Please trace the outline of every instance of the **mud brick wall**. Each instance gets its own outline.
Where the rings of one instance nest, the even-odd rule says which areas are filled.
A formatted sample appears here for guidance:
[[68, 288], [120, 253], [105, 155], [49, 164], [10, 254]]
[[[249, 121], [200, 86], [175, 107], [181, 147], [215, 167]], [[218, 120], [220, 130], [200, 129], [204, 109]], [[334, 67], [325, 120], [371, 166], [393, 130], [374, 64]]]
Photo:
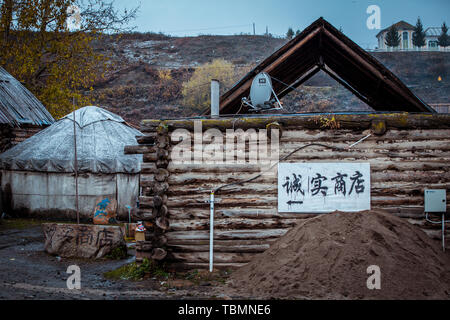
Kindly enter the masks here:
[[[371, 166], [371, 207], [386, 210], [420, 227], [431, 237], [441, 239], [440, 227], [426, 223], [423, 217], [424, 188], [445, 188], [450, 197], [450, 115], [396, 114], [335, 115], [334, 120], [329, 116], [274, 116], [251, 118], [201, 120], [203, 132], [213, 127], [225, 133], [226, 129], [264, 129], [271, 123], [279, 123], [282, 133], [280, 139], [280, 159], [300, 146], [312, 143], [321, 143], [334, 147], [345, 148], [371, 133], [370, 137], [349, 150], [334, 150], [314, 145], [297, 152], [283, 162], [369, 162]], [[176, 268], [208, 268], [209, 254], [209, 191], [226, 183], [242, 181], [258, 174], [260, 168], [249, 164], [208, 166], [191, 164], [176, 165], [170, 159], [171, 149], [180, 141], [170, 141], [171, 133], [178, 128], [189, 130], [193, 134], [195, 120], [143, 120], [141, 130], [146, 136], [139, 139], [140, 145], [125, 147], [126, 153], [144, 153], [141, 177], [142, 195], [140, 199], [141, 206], [136, 218], [144, 220], [147, 227], [146, 241], [137, 244], [137, 261], [145, 257], [161, 259]], [[299, 221], [314, 216], [314, 214], [286, 214], [277, 212], [277, 176], [264, 176], [244, 185], [228, 188], [216, 195], [215, 214], [214, 255], [215, 267], [231, 268], [240, 266], [251, 260], [254, 255], [264, 251], [275, 241]]]

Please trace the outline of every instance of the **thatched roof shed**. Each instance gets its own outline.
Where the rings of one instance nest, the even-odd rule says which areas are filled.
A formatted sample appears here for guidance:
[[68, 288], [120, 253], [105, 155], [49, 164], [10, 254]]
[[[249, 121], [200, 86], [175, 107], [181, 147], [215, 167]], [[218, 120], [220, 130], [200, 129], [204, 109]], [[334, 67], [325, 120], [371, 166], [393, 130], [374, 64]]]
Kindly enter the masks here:
[[54, 118], [50, 114], [42, 103], [27, 89], [16, 79], [4, 69], [0, 66], [0, 124], [9, 124], [16, 127], [23, 124], [44, 125], [49, 125], [55, 122]]

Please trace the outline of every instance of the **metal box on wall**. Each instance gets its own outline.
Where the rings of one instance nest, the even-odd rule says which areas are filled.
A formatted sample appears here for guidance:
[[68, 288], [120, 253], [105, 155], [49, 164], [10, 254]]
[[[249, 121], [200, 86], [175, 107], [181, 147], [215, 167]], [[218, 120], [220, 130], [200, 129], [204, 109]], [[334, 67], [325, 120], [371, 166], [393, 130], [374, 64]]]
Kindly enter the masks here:
[[446, 212], [446, 190], [444, 189], [425, 189], [425, 212], [432, 213], [442, 213]]

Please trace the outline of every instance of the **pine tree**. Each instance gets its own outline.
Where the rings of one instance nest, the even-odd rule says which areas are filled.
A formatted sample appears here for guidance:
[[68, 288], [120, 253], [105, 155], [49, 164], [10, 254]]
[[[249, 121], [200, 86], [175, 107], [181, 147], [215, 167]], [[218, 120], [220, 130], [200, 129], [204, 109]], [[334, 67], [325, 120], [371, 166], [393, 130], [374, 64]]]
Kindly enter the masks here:
[[294, 32], [292, 28], [289, 28], [286, 34], [286, 36], [288, 39], [292, 39], [294, 35]]
[[444, 48], [450, 45], [450, 36], [447, 34], [448, 30], [448, 26], [447, 28], [445, 21], [442, 26], [442, 32], [438, 39], [438, 43], [440, 47], [444, 47]]
[[423, 26], [419, 17], [417, 21], [416, 25], [414, 29], [413, 38], [413, 45], [420, 48], [421, 47], [425, 46], [426, 42], [425, 37], [426, 37], [425, 33], [423, 29]]
[[297, 36], [302, 32], [298, 29], [295, 34]]
[[390, 27], [386, 35], [385, 43], [388, 47], [392, 47], [394, 48], [399, 46], [400, 44], [401, 39], [398, 33], [398, 31], [397, 29], [394, 25]]

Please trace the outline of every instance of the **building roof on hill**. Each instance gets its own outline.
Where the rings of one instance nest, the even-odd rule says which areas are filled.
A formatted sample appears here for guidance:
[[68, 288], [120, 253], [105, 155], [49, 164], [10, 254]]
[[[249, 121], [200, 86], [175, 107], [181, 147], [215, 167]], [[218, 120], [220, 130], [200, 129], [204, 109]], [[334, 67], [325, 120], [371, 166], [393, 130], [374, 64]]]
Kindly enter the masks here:
[[427, 36], [432, 36], [439, 37], [442, 33], [442, 28], [440, 27], [430, 27], [425, 30], [426, 37]]
[[50, 114], [42, 103], [27, 89], [16, 79], [4, 69], [0, 66], [0, 124], [9, 124], [15, 126], [19, 126], [22, 124], [49, 125], [55, 122], [54, 118]]
[[[261, 72], [267, 72], [273, 80], [273, 88], [278, 97], [281, 98], [322, 70], [375, 110], [383, 111], [426, 112], [434, 113], [435, 111], [410, 91], [402, 81], [377, 60], [325, 20], [320, 18], [277, 51], [253, 69], [228, 91], [221, 96], [220, 103], [220, 114], [229, 114], [244, 113], [248, 111], [247, 107], [241, 105], [243, 96], [248, 98], [253, 78]], [[208, 114], [209, 110], [205, 110], [204, 114]]]
[[376, 36], [377, 37], [383, 33], [383, 32], [387, 31], [393, 26], [395, 26], [397, 30], [414, 30], [415, 28], [414, 26], [402, 20], [386, 28], [381, 30]]

